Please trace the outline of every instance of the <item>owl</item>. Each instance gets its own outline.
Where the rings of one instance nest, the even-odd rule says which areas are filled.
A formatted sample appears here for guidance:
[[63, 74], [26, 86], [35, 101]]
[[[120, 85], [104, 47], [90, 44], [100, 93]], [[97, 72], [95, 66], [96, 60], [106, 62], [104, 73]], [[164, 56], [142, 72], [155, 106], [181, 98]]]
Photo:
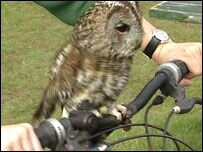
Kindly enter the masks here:
[[49, 118], [56, 108], [58, 104], [61, 107], [62, 117], [69, 117], [69, 113], [74, 110], [83, 110], [92, 111], [96, 116], [100, 117], [104, 114], [110, 114], [115, 116], [120, 121], [126, 113], [126, 108], [118, 103], [118, 98], [125, 86], [128, 80], [134, 54], [138, 51], [141, 45], [143, 33], [142, 24], [142, 17], [138, 2], [132, 1], [98, 1], [93, 4], [83, 15], [74, 27], [70, 38], [70, 42], [60, 49], [56, 55], [51, 71], [50, 80], [45, 90], [39, 107], [33, 116], [33, 124], [43, 119]]

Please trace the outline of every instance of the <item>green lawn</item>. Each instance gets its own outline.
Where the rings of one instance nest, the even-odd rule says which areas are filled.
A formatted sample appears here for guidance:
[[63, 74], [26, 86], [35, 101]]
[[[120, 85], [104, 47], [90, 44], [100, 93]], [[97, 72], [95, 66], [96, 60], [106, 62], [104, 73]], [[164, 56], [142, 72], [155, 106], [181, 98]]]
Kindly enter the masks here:
[[[2, 107], [1, 112], [1, 124], [5, 125], [10, 124], [26, 122], [30, 122], [33, 113], [38, 105], [44, 88], [48, 81], [49, 69], [55, 53], [68, 39], [68, 36], [72, 29], [73, 28], [63, 23], [44, 9], [32, 2], [1, 2], [2, 12], [2, 52], [1, 56], [2, 76], [1, 86], [2, 90], [2, 98], [1, 103]], [[196, 150], [201, 151], [202, 149], [202, 107], [197, 105], [191, 112], [183, 115], [176, 115], [173, 117], [169, 126], [169, 131], [177, 137], [190, 145]], [[174, 41], [178, 42], [195, 41], [202, 42], [202, 25], [163, 20], [159, 20], [154, 18], [149, 18], [148, 14], [149, 8], [158, 2], [141, 2], [141, 7], [143, 11], [143, 15], [155, 26], [166, 30]], [[120, 97], [120, 102], [125, 103], [131, 101], [139, 92], [143, 87], [153, 76], [157, 66], [154, 62], [147, 59], [142, 53], [138, 53], [135, 57], [130, 79], [126, 88]], [[158, 125], [159, 126], [163, 125], [164, 121], [170, 110], [174, 105], [174, 101], [169, 98], [164, 104], [153, 108], [153, 109], [150, 113], [150, 122]], [[146, 144], [146, 140], [135, 140], [121, 144], [116, 148], [120, 150], [147, 150]], [[186, 88], [187, 95], [191, 97], [194, 96], [201, 96], [202, 88], [202, 76], [194, 79], [192, 86]], [[126, 136], [128, 134], [143, 134], [143, 128], [137, 127], [126, 133], [122, 131], [118, 131], [112, 134], [110, 139], [115, 139]], [[134, 117], [134, 122], [142, 122], [143, 118], [143, 110]], [[160, 150], [160, 144], [163, 142], [159, 139], [154, 138], [153, 142], [157, 150]], [[171, 141], [170, 141], [167, 146], [168, 150], [176, 150]], [[183, 147], [184, 151], [189, 149]]]

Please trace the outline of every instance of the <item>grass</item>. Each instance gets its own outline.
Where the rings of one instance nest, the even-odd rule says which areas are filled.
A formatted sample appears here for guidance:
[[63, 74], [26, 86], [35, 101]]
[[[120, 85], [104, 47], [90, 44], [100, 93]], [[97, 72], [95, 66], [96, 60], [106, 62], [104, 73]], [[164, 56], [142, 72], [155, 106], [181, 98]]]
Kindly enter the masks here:
[[[3, 125], [26, 122], [30, 122], [32, 115], [39, 103], [43, 90], [47, 83], [50, 66], [55, 53], [67, 40], [72, 28], [60, 21], [44, 9], [32, 2], [2, 2], [2, 52], [1, 56], [2, 78], [1, 84], [2, 90], [2, 98], [1, 103], [2, 107], [1, 112], [1, 124]], [[176, 136], [192, 146], [195, 150], [200, 151], [202, 150], [202, 107], [196, 105], [191, 112], [183, 115], [175, 115], [172, 120], [169, 126], [169, 131]], [[173, 40], [177, 42], [196, 41], [201, 42], [202, 31], [201, 26], [203, 25], [155, 19], [148, 16], [149, 8], [158, 2], [141, 2], [141, 7], [143, 11], [143, 15], [155, 26], [166, 30], [171, 36]], [[135, 57], [129, 82], [124, 91], [120, 97], [120, 101], [124, 103], [131, 101], [134, 97], [153, 76], [157, 66], [154, 62], [147, 59], [142, 53], [138, 53]], [[173, 99], [168, 98], [164, 104], [153, 108], [153, 109], [150, 113], [150, 123], [156, 124], [161, 126], [170, 110], [174, 105]], [[123, 150], [147, 150], [145, 138], [120, 144], [114, 149]], [[193, 85], [187, 88], [186, 87], [187, 96], [200, 96], [202, 89], [201, 83], [202, 81], [201, 77], [193, 79]], [[143, 128], [137, 127], [136, 128], [127, 133], [120, 131], [115, 131], [109, 138], [109, 140], [117, 139], [128, 135], [137, 134], [143, 134]], [[133, 118], [135, 122], [143, 122], [143, 111], [141, 111]], [[153, 138], [154, 144], [157, 148], [155, 149], [159, 150], [161, 141], [162, 140]], [[174, 147], [170, 141], [167, 146], [167, 148], [174, 151]], [[182, 150], [188, 150], [184, 146]]]

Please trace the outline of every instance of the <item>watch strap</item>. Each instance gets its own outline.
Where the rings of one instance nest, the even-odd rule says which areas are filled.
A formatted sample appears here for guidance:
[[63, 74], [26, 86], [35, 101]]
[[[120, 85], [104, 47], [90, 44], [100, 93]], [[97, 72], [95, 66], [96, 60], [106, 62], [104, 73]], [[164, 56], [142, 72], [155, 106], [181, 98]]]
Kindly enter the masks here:
[[158, 46], [161, 42], [161, 41], [154, 36], [152, 38], [146, 47], [143, 53], [149, 57], [151, 59], [154, 52]]

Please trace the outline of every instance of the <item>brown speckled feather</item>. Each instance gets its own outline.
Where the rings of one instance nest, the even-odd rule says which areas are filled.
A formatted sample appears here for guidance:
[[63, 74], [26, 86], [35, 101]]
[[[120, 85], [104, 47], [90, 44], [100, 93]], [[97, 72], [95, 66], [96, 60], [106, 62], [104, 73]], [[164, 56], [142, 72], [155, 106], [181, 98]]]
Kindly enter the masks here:
[[107, 107], [107, 113], [111, 113], [112, 109], [114, 109], [117, 104], [117, 99], [129, 79], [129, 72], [131, 67], [133, 56], [141, 44], [143, 32], [141, 22], [141, 14], [137, 2], [121, 1], [123, 2], [115, 1], [100, 1], [91, 6], [87, 12], [81, 17], [79, 22], [74, 27], [71, 37], [71, 42], [61, 49], [57, 55], [52, 69], [52, 73], [50, 77], [50, 81], [44, 92], [39, 109], [35, 112], [33, 119], [33, 123], [41, 119], [50, 117], [54, 110], [56, 105], [59, 104], [63, 109], [63, 115], [68, 117], [68, 113], [72, 110], [76, 110], [80, 107], [78, 105], [83, 102], [89, 102], [89, 107], [85, 110], [98, 111], [94, 114], [102, 114], [101, 107]]

